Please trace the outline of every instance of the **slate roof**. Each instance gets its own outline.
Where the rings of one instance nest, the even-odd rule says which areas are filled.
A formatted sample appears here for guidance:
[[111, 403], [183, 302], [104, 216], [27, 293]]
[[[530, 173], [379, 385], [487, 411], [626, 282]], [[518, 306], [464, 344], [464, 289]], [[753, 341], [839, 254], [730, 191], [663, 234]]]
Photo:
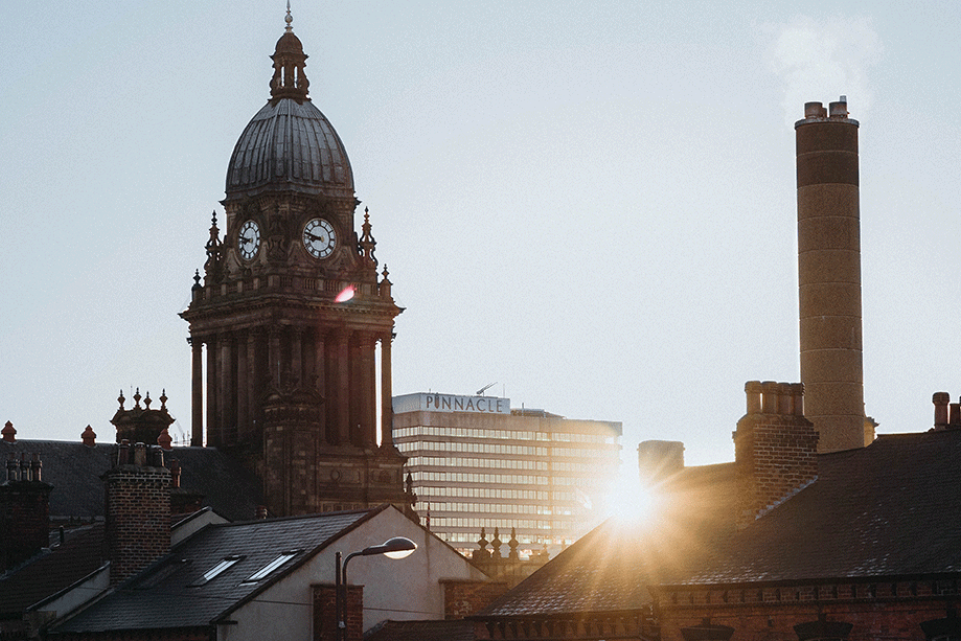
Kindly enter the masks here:
[[611, 519], [589, 533], [476, 616], [481, 619], [554, 615], [558, 614], [635, 611], [645, 608], [653, 601], [644, 585], [675, 578], [709, 554], [712, 549], [733, 534], [733, 463], [687, 468], [659, 488], [664, 515], [656, 519], [634, 522]]
[[[100, 476], [110, 469], [115, 443], [104, 443], [89, 447], [80, 442], [30, 439], [13, 442], [0, 441], [0, 460], [23, 455], [29, 459], [34, 453], [41, 454], [43, 480], [54, 486], [50, 498], [50, 514], [53, 519], [75, 517], [85, 520], [104, 517], [104, 489]], [[262, 504], [260, 481], [228, 456], [214, 448], [194, 447], [176, 447], [164, 453], [164, 460], [178, 459], [182, 467], [181, 486], [201, 493], [205, 496], [204, 505], [213, 507], [218, 513], [232, 520], [247, 520], [255, 517], [257, 505]]]
[[475, 633], [475, 623], [467, 620], [427, 620], [401, 621], [387, 620], [379, 624], [364, 635], [364, 641], [474, 641], [478, 638]]
[[694, 572], [683, 584], [715, 584], [911, 576], [961, 572], [961, 429], [881, 436], [865, 448], [819, 456], [819, 480], [741, 532], [732, 542], [731, 549]]
[[880, 436], [867, 448], [820, 455], [818, 480], [740, 532], [734, 533], [734, 463], [686, 469], [661, 488], [664, 511], [662, 518], [631, 527], [612, 520], [602, 524], [475, 617], [482, 620], [641, 610], [652, 602], [645, 586], [716, 585], [947, 575], [961, 573], [961, 430]]
[[[387, 508], [386, 504], [376, 509], [326, 513], [321, 515], [274, 519], [209, 526], [173, 549], [171, 553], [142, 572], [121, 584], [102, 599], [56, 628], [57, 633], [100, 632], [110, 630], [142, 630], [204, 627], [229, 617], [230, 613], [290, 573], [344, 533]], [[256, 582], [244, 581], [286, 551], [299, 550], [294, 557], [264, 579]], [[205, 584], [202, 576], [229, 555], [239, 555], [241, 560]]]
[[65, 542], [43, 551], [10, 572], [0, 576], [0, 619], [19, 619], [29, 607], [73, 585], [94, 572], [105, 564], [104, 525], [100, 523], [65, 531]]

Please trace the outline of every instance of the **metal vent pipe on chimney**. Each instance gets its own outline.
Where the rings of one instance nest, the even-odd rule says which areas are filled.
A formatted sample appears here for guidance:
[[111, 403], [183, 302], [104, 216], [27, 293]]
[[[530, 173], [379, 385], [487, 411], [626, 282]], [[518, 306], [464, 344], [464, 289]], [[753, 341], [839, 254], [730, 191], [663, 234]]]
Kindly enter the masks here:
[[818, 450], [823, 453], [857, 448], [865, 446], [865, 417], [863, 397], [862, 327], [859, 211], [858, 121], [848, 118], [847, 99], [843, 96], [826, 110], [818, 103], [806, 103], [805, 118], [796, 123], [800, 352], [800, 370], [804, 391], [804, 413], [819, 433]]

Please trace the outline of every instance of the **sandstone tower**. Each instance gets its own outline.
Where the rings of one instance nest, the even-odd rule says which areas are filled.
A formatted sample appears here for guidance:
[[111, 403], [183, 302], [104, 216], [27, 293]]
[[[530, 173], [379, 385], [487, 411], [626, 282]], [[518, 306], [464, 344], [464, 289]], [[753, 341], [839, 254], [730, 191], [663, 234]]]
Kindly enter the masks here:
[[228, 166], [222, 234], [215, 215], [205, 247], [207, 256], [203, 277], [197, 274], [189, 307], [181, 316], [188, 321], [192, 351], [192, 445], [214, 445], [243, 461], [263, 479], [265, 499], [273, 515], [291, 515], [370, 506], [384, 502], [407, 503], [402, 474], [404, 458], [391, 441], [391, 347], [395, 318], [402, 310], [394, 302], [385, 266], [379, 274], [369, 216], [356, 228], [353, 174], [344, 146], [330, 122], [309, 98], [305, 56], [300, 39], [293, 33], [289, 8], [285, 32], [276, 43], [269, 101], [255, 114], [238, 140]]
[[800, 348], [800, 372], [804, 390], [804, 414], [814, 425], [819, 435], [818, 448], [821, 453], [863, 447], [874, 434], [867, 435], [863, 396], [862, 334], [859, 213], [858, 122], [848, 117], [846, 97], [842, 97], [826, 110], [820, 102], [805, 103], [805, 118], [796, 123]]

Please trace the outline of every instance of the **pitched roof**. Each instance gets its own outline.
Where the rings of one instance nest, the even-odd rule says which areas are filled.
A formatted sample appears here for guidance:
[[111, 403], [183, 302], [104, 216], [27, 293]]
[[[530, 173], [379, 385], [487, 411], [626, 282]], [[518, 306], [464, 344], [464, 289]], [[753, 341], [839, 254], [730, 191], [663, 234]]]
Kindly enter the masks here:
[[961, 572], [961, 430], [954, 430], [880, 436], [868, 447], [819, 456], [819, 480], [735, 536], [730, 549], [702, 567], [681, 583], [710, 584], [923, 575]]
[[[327, 513], [322, 515], [274, 519], [209, 526], [177, 547], [168, 555], [139, 574], [121, 584], [99, 601], [57, 627], [56, 632], [99, 632], [109, 630], [189, 628], [208, 626], [222, 619], [303, 564], [344, 533], [387, 508], [383, 506], [374, 509]], [[251, 577], [285, 552], [295, 552], [292, 557], [263, 579], [251, 582]], [[223, 561], [236, 557], [236, 562], [207, 581], [203, 576]]]
[[474, 641], [478, 638], [475, 633], [475, 623], [467, 620], [423, 620], [405, 621], [385, 620], [365, 634], [364, 641]]
[[[104, 516], [104, 491], [101, 476], [110, 469], [115, 443], [103, 443], [90, 447], [79, 442], [46, 440], [18, 440], [14, 443], [0, 441], [0, 459], [39, 454], [43, 465], [42, 472], [44, 481], [54, 486], [50, 496], [50, 517], [77, 517], [86, 520]], [[204, 504], [212, 507], [219, 513], [232, 520], [244, 520], [254, 518], [257, 505], [262, 504], [260, 481], [231, 458], [214, 448], [198, 447], [177, 447], [164, 453], [165, 460], [178, 459], [182, 467], [181, 486], [204, 494]]]
[[645, 585], [675, 576], [707, 554], [711, 548], [733, 532], [733, 464], [687, 468], [659, 488], [663, 510], [661, 517], [643, 522], [610, 519], [589, 533], [476, 616], [481, 619], [590, 612], [636, 611], [652, 603]]
[[105, 563], [104, 526], [100, 523], [65, 531], [64, 543], [43, 551], [14, 570], [0, 577], [0, 618], [20, 618], [29, 607], [71, 586], [95, 571]]

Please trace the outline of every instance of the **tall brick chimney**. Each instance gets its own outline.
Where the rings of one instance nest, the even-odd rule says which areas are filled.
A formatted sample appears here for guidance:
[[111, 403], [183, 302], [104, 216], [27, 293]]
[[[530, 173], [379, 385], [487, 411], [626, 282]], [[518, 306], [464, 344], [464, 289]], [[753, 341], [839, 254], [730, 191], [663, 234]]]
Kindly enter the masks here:
[[739, 420], [733, 436], [735, 443], [736, 528], [742, 529], [768, 511], [795, 494], [816, 479], [818, 474], [817, 447], [819, 437], [812, 424], [803, 414], [803, 385], [797, 384], [752, 381], [745, 384], [747, 399], [747, 413]]
[[800, 352], [800, 373], [805, 392], [806, 415], [813, 423], [820, 436], [819, 451], [830, 452], [862, 447], [873, 439], [873, 421], [866, 420], [863, 397], [862, 325], [859, 220], [858, 121], [848, 118], [847, 99], [843, 96], [826, 110], [819, 102], [805, 103], [805, 118], [796, 123]]
[[42, 464], [37, 454], [31, 460], [10, 458], [6, 463], [5, 478], [0, 484], [0, 573], [30, 558], [49, 545], [49, 497], [53, 486], [42, 481]]
[[158, 446], [147, 447], [144, 443], [130, 444], [126, 439], [117, 446], [114, 467], [102, 476], [105, 483], [105, 510], [108, 553], [111, 563], [110, 584], [115, 584], [130, 576], [169, 551], [170, 546], [171, 472], [163, 466], [163, 450]]

